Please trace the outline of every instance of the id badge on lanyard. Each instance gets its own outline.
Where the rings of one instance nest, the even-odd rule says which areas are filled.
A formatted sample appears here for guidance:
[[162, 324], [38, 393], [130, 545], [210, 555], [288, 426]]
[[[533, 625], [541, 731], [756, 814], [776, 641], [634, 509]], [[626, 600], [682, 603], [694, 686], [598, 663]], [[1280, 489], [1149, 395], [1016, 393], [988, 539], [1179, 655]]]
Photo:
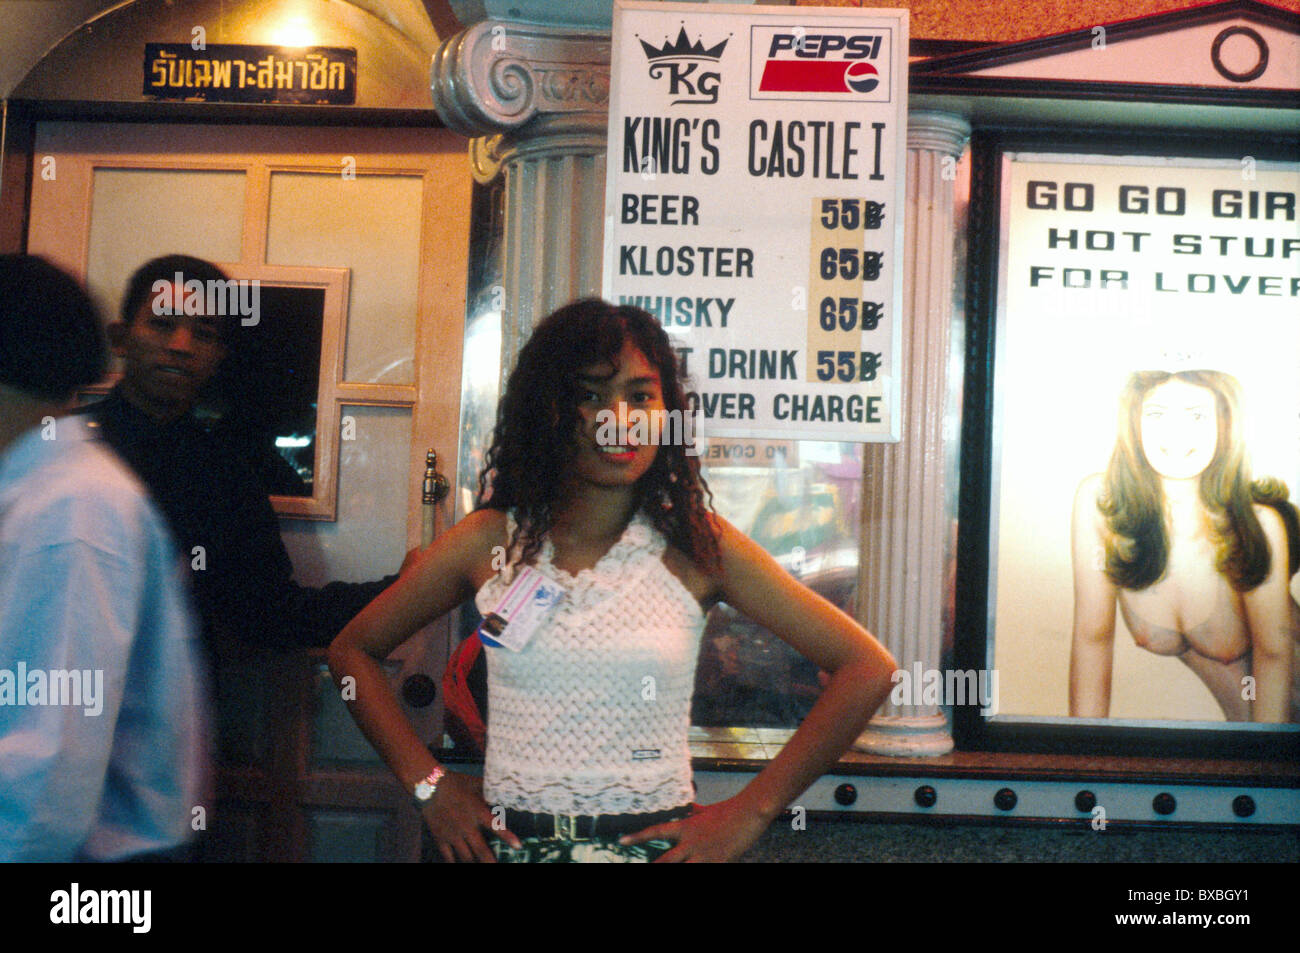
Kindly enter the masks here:
[[553, 609], [564, 598], [565, 590], [534, 567], [526, 566], [520, 568], [511, 584], [496, 605], [485, 617], [477, 633], [484, 645], [520, 651], [525, 647]]

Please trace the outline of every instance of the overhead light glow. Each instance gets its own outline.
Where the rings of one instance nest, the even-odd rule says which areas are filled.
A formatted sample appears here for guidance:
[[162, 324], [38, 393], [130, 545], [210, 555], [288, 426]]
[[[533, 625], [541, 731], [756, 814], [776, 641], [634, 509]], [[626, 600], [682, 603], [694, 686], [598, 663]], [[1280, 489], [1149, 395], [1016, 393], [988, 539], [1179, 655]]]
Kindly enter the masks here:
[[296, 15], [283, 20], [272, 32], [273, 45], [287, 47], [306, 47], [319, 45], [315, 31], [311, 23], [305, 15]]

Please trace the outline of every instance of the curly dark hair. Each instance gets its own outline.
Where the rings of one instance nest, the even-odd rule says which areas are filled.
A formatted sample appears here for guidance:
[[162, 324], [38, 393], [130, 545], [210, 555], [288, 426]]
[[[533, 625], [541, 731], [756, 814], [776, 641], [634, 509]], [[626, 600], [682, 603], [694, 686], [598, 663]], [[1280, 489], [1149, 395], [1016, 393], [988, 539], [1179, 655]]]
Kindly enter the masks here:
[[[492, 442], [479, 477], [479, 506], [513, 511], [520, 528], [509, 542], [512, 554], [523, 533], [518, 559], [524, 562], [540, 549], [542, 539], [553, 526], [565, 476], [577, 448], [578, 406], [583, 393], [577, 375], [592, 364], [611, 363], [617, 372], [618, 355], [627, 341], [639, 349], [659, 375], [665, 409], [681, 420], [689, 411], [677, 357], [666, 334], [651, 314], [633, 306], [616, 306], [594, 297], [563, 306], [541, 321], [521, 350], [502, 397]], [[635, 505], [670, 542], [708, 572], [717, 568], [719, 560], [717, 541], [708, 516], [713, 510], [712, 495], [699, 471], [698, 461], [679, 440], [662, 443], [651, 466], [635, 485]]]

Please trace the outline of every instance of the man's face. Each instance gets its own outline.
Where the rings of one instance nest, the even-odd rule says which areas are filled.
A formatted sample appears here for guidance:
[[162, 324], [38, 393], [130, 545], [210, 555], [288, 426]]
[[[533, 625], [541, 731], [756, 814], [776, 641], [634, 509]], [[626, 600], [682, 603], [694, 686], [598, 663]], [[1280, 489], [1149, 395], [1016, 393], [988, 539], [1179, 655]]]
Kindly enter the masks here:
[[149, 295], [129, 325], [118, 323], [109, 328], [115, 353], [126, 361], [123, 370], [123, 387], [126, 397], [137, 407], [156, 419], [169, 420], [187, 413], [193, 406], [201, 389], [213, 376], [225, 355], [221, 331], [222, 317], [175, 313], [178, 309], [169, 306], [184, 300], [178, 289], [169, 285], [166, 289]]

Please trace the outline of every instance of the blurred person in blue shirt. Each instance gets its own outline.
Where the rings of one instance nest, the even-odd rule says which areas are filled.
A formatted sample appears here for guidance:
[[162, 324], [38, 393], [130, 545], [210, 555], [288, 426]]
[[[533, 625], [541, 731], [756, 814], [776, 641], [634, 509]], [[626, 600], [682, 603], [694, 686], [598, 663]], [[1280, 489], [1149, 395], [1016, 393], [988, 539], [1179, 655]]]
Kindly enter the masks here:
[[102, 378], [107, 360], [104, 334], [92, 304], [76, 281], [42, 259], [21, 255], [0, 255], [0, 861], [128, 860], [182, 857], [209, 804], [205, 695], [198, 640], [182, 573], [167, 527], [134, 474], [117, 458], [89, 418], [63, 416], [76, 390]]

